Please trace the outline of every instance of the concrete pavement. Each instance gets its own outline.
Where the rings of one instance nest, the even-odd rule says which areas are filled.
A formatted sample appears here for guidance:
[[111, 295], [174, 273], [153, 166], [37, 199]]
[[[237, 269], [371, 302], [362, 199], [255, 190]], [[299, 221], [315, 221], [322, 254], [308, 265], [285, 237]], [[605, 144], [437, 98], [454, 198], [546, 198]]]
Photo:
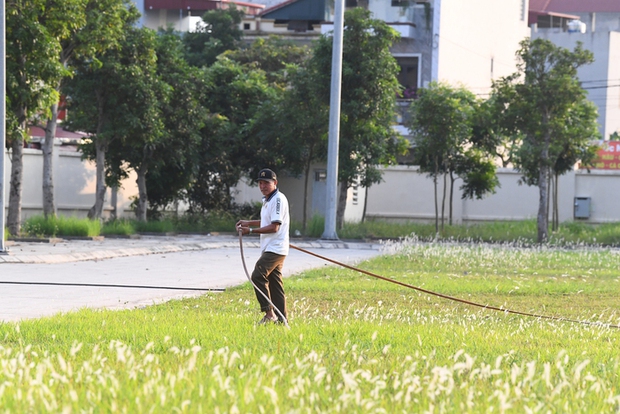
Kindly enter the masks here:
[[[136, 238], [108, 238], [78, 239], [50, 239], [46, 242], [35, 242], [27, 239], [7, 242], [8, 254], [0, 254], [0, 265], [4, 263], [23, 263], [27, 264], [42, 263], [64, 263], [91, 260], [99, 260], [142, 255], [224, 248], [239, 248], [238, 235], [210, 235], [148, 236], [140, 236]], [[357, 241], [334, 241], [291, 239], [291, 244], [307, 249], [379, 250], [381, 246], [380, 242], [369, 243]], [[259, 248], [258, 237], [247, 237], [243, 238], [244, 248]]]
[[[8, 243], [8, 254], [0, 254], [0, 321], [14, 321], [51, 315], [83, 308], [131, 308], [149, 305], [173, 299], [201, 294], [195, 291], [163, 290], [126, 288], [17, 285], [6, 282], [77, 283], [86, 284], [161, 286], [209, 289], [224, 289], [247, 281], [242, 265], [238, 237], [234, 235], [182, 235], [178, 236], [142, 236], [137, 239], [107, 238], [96, 240], [60, 240], [53, 243], [40, 243], [21, 241]], [[291, 244], [347, 264], [354, 264], [382, 253], [382, 244], [347, 241], [330, 242], [326, 241], [292, 239]], [[285, 263], [285, 277], [308, 269], [332, 265], [320, 259], [292, 249]], [[258, 237], [244, 237], [244, 257], [250, 272], [260, 253]]]

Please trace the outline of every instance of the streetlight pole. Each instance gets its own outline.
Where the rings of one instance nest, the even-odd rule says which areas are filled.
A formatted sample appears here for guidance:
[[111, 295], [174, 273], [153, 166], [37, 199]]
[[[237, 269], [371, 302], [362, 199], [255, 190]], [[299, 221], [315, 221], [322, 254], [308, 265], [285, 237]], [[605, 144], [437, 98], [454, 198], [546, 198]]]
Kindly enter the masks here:
[[336, 221], [338, 194], [338, 162], [340, 119], [341, 85], [342, 73], [342, 60], [344, 20], [344, 0], [335, 0], [332, 64], [331, 79], [328, 151], [326, 193], [326, 212], [324, 232], [321, 239], [332, 240], [338, 240], [336, 229]]
[[6, 49], [5, 4], [5, 0], [2, 0], [0, 6], [0, 70], [0, 88], [1, 92], [0, 101], [0, 254], [6, 253], [4, 236], [5, 232], [5, 218], [6, 214], [5, 209], [5, 176], [4, 172], [5, 168], [6, 138]]

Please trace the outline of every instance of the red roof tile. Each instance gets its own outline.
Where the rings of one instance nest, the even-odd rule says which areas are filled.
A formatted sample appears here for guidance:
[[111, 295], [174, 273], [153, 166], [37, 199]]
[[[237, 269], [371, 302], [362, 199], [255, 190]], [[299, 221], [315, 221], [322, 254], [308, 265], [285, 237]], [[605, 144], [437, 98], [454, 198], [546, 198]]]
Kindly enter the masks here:
[[[70, 138], [77, 139], [84, 138], [88, 136], [87, 134], [81, 133], [72, 132], [65, 130], [60, 127], [57, 127], [56, 130], [55, 138]], [[38, 137], [43, 138], [45, 137], [45, 133], [44, 129], [36, 126], [30, 126], [29, 129], [29, 135], [32, 137]]]
[[529, 4], [530, 8], [530, 11], [541, 11], [565, 13], [578, 13], [601, 12], [620, 12], [620, 0], [530, 0]]

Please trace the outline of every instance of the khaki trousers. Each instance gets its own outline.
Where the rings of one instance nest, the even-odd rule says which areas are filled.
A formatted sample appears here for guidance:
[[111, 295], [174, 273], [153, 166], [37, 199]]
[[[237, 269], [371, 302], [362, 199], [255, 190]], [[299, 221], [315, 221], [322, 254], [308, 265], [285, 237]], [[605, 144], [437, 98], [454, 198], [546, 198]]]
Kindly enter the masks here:
[[[282, 273], [283, 264], [286, 256], [277, 254], [270, 252], [264, 252], [256, 263], [251, 279], [256, 286], [271, 300], [276, 308], [288, 319], [286, 308], [286, 300], [283, 286]], [[261, 311], [266, 312], [272, 308], [269, 302], [255, 289], [256, 296], [260, 305]], [[281, 317], [276, 313], [279, 319]]]

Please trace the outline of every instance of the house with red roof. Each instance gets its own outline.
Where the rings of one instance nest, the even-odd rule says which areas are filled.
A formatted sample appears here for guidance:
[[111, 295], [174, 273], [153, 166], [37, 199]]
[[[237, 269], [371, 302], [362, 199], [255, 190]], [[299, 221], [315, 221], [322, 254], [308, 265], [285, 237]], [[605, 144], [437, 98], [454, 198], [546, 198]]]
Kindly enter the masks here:
[[246, 1], [226, 0], [132, 0], [141, 14], [140, 25], [156, 30], [160, 28], [165, 28], [172, 26], [175, 30], [186, 32], [195, 30], [197, 24], [201, 23], [201, 18], [204, 13], [211, 10], [224, 9], [233, 6], [244, 11], [248, 15], [257, 15], [266, 6]]
[[[83, 139], [87, 138], [88, 134], [77, 132], [73, 132], [63, 129], [59, 124], [56, 129], [55, 138], [55, 146], [58, 146], [60, 150], [67, 151], [76, 152]], [[41, 149], [41, 146], [45, 139], [45, 130], [38, 126], [29, 126], [29, 140], [23, 143], [26, 148], [37, 149]]]
[[[586, 24], [590, 32], [603, 31], [620, 31], [620, 1], [614, 0], [530, 0], [529, 25], [537, 24], [539, 28], [557, 27], [558, 23], [563, 19], [576, 19]], [[552, 22], [553, 25], [547, 26], [548, 22]]]

